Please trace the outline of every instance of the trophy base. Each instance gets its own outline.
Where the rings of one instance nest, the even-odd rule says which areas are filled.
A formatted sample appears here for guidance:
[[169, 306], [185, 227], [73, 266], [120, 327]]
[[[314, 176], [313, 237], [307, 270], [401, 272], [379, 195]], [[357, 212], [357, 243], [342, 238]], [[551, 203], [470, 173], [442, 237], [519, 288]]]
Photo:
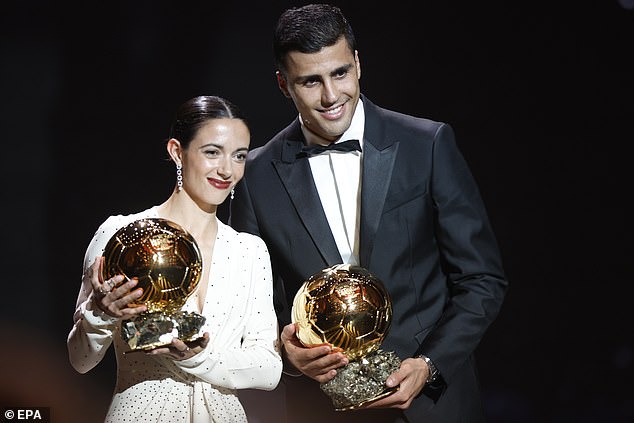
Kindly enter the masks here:
[[385, 386], [385, 381], [389, 375], [399, 369], [401, 361], [394, 353], [378, 350], [358, 360], [352, 361], [347, 365], [337, 370], [337, 375], [331, 380], [320, 385], [321, 390], [329, 396], [334, 406], [336, 411], [354, 410], [368, 403], [390, 395], [397, 391], [400, 387], [389, 388]]
[[190, 342], [200, 337], [199, 332], [205, 321], [205, 317], [196, 313], [180, 311], [168, 314], [163, 312], [146, 312], [136, 316], [128, 320], [123, 321], [121, 325], [121, 334], [123, 339], [128, 345], [132, 351], [144, 350], [148, 350], [167, 345], [171, 343], [175, 337], [185, 342]]

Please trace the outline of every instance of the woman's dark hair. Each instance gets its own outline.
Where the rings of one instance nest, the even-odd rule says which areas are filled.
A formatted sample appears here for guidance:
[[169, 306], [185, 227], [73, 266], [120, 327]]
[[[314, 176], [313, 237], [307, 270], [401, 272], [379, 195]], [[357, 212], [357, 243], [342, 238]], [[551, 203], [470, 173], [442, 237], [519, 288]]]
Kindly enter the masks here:
[[197, 96], [187, 101], [181, 105], [177, 111], [170, 130], [170, 134], [169, 138], [174, 138], [178, 140], [184, 148], [187, 148], [200, 128], [209, 120], [226, 118], [233, 119], [240, 119], [248, 126], [246, 120], [237, 107], [229, 101], [223, 98], [216, 96]]
[[276, 68], [285, 74], [285, 60], [288, 53], [294, 51], [305, 53], [318, 53], [322, 48], [334, 45], [342, 36], [346, 39], [348, 46], [353, 53], [356, 49], [356, 43], [352, 28], [339, 8], [328, 4], [311, 4], [305, 6], [287, 9], [280, 17], [274, 32], [273, 51]]

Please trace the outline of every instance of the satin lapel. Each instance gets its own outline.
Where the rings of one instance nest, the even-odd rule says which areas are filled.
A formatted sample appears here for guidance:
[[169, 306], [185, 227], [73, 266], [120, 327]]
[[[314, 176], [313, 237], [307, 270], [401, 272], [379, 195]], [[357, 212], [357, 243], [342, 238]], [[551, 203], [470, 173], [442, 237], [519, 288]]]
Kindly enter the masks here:
[[290, 143], [285, 144], [285, 150], [282, 155], [283, 161], [273, 161], [274, 166], [300, 218], [324, 260], [329, 266], [343, 262], [341, 258], [320, 201], [308, 160], [304, 158], [295, 160], [295, 154], [301, 149], [301, 143]]
[[369, 140], [365, 139], [363, 150], [363, 167], [361, 201], [360, 234], [360, 265], [366, 268], [370, 267], [370, 259], [374, 244], [375, 237], [380, 220], [390, 183], [399, 142], [387, 146], [382, 150], [377, 149]]

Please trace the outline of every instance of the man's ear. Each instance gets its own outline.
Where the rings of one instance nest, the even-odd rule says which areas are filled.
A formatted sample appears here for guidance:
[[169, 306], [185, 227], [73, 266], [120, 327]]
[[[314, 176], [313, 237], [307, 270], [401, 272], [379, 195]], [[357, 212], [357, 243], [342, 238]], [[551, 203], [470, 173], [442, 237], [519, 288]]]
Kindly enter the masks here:
[[357, 50], [355, 50], [355, 63], [357, 72], [357, 76], [359, 80], [361, 77], [361, 67]]
[[276, 75], [279, 89], [280, 89], [284, 96], [288, 98], [291, 98], [289, 91], [288, 92], [287, 82], [286, 80], [279, 70], [277, 72], [276, 70]]

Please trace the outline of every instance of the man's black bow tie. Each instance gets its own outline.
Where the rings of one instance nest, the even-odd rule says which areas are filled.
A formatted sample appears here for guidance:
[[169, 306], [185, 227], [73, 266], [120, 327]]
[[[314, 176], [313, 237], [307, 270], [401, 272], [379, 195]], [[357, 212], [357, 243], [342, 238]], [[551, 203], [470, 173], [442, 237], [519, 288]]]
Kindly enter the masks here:
[[301, 151], [296, 155], [299, 157], [307, 157], [319, 154], [328, 151], [335, 151], [346, 152], [357, 151], [362, 152], [361, 147], [359, 141], [355, 139], [349, 140], [337, 143], [332, 143], [328, 146], [318, 145], [314, 145], [304, 146]]

